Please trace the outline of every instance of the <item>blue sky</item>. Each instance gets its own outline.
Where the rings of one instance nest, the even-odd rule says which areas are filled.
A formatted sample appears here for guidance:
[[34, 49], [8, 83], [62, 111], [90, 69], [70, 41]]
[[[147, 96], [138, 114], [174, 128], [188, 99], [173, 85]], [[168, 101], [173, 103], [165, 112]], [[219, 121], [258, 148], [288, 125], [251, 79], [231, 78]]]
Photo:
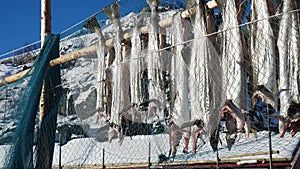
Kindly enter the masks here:
[[[9, 55], [3, 56], [3, 54], [40, 40], [40, 30], [41, 4], [41, 0], [2, 0], [0, 7], [0, 56], [6, 57]], [[116, 1], [117, 0], [51, 0], [52, 5], [52, 33], [58, 34], [96, 13], [105, 7]], [[120, 0], [121, 12], [121, 16], [133, 11], [139, 12], [143, 6], [147, 6], [146, 0]], [[185, 0], [161, 0], [162, 3], [166, 2], [171, 3], [177, 1], [176, 4], [184, 3]]]
[[[0, 55], [9, 51], [19, 48], [23, 46], [40, 40], [40, 28], [41, 6], [41, 0], [2, 0], [0, 4]], [[104, 7], [110, 4], [116, 0], [52, 0], [52, 32], [58, 34], [77, 23], [83, 20], [92, 15], [100, 10]]]

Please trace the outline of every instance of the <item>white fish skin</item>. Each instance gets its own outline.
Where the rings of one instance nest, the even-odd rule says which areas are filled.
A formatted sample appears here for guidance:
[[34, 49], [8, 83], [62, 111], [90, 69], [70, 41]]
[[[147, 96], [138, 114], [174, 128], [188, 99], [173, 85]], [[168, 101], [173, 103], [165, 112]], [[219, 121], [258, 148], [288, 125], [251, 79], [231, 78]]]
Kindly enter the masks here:
[[[220, 58], [218, 54], [215, 49], [214, 45], [211, 43], [212, 37], [207, 37], [208, 32], [211, 33], [213, 32], [211, 23], [205, 23], [205, 17], [209, 18], [210, 13], [204, 13], [200, 6], [197, 10], [193, 21], [194, 27], [194, 40], [192, 45], [191, 60], [189, 68], [189, 72], [190, 78], [189, 82], [191, 103], [191, 121], [202, 120], [204, 124], [202, 129], [192, 126], [192, 137], [198, 137], [199, 134], [205, 135], [205, 139], [209, 139], [216, 129], [217, 129], [220, 116], [221, 97], [222, 87], [221, 81], [222, 77], [222, 69], [220, 63]], [[194, 138], [194, 145], [198, 143], [196, 141]]]
[[238, 27], [237, 12], [235, 2], [234, 0], [229, 0], [225, 2], [222, 12], [223, 20], [223, 30], [227, 30], [223, 34], [223, 45], [222, 58], [223, 66], [222, 64], [223, 70], [223, 95], [225, 95], [225, 99], [223, 102], [226, 100], [233, 100], [238, 107], [242, 109], [246, 109], [247, 104], [246, 99], [246, 76], [243, 63], [245, 62], [243, 55], [243, 51], [241, 43], [240, 27]]
[[251, 25], [252, 34], [251, 39], [251, 51], [252, 63], [254, 71], [254, 79], [253, 83], [255, 89], [259, 85], [263, 85], [272, 92], [277, 93], [276, 70], [275, 45], [275, 41], [273, 31], [270, 23], [268, 19], [269, 15], [267, 3], [266, 1], [257, 0], [253, 0], [251, 5], [252, 11], [252, 21], [258, 20], [262, 20], [258, 22]]
[[[172, 148], [172, 155], [174, 156], [177, 150], [177, 146], [182, 138], [183, 137], [185, 145], [184, 151], [188, 151], [188, 144], [190, 137], [190, 127], [184, 129], [180, 129], [183, 123], [190, 120], [191, 118], [189, 106], [188, 89], [188, 67], [185, 63], [181, 54], [184, 47], [184, 45], [177, 45], [174, 49], [172, 58], [171, 73], [172, 93], [174, 94], [172, 98], [172, 123], [173, 123], [170, 127], [170, 133]], [[182, 44], [187, 36], [187, 32], [184, 25], [183, 27], [183, 21], [185, 24], [189, 24], [181, 18], [181, 14], [179, 13], [173, 16], [173, 33], [172, 40], [173, 44]]]
[[[201, 5], [196, 11], [195, 15], [192, 21], [194, 28], [194, 38], [193, 43], [191, 47], [191, 59], [189, 69], [189, 79], [190, 97], [191, 113], [191, 117], [190, 121], [202, 120], [204, 122], [204, 126], [210, 122], [207, 121], [210, 114], [209, 110], [210, 102], [209, 91], [210, 93], [209, 82], [209, 73], [208, 75], [209, 67], [208, 63], [209, 55], [208, 42], [206, 25], [204, 21], [205, 16], [202, 10], [201, 9]], [[196, 139], [200, 134], [197, 126], [193, 125], [191, 128], [193, 146], [193, 150], [195, 153], [195, 147], [197, 147], [197, 143], [198, 139]], [[202, 133], [207, 134], [205, 127], [204, 128]]]
[[[146, 58], [147, 65], [149, 84], [149, 90], [148, 88], [149, 94], [149, 99], [154, 99], [163, 100], [164, 94], [163, 96], [163, 92], [160, 88], [162, 76], [161, 78], [161, 69], [160, 56], [158, 42], [158, 36], [159, 30], [158, 32], [159, 27], [158, 22], [158, 14], [156, 10], [156, 8], [158, 4], [158, 0], [147, 0], [148, 3], [151, 8], [151, 12], [148, 39], [149, 37], [148, 46], [148, 52]], [[163, 119], [163, 112], [156, 112], [156, 113], [160, 119]]]
[[[174, 106], [172, 114], [173, 119], [175, 123], [179, 126], [185, 121], [189, 121], [191, 117], [190, 118], [188, 91], [188, 68], [183, 59], [181, 55], [181, 52], [184, 47], [183, 45], [178, 45], [174, 50], [174, 54], [172, 58], [173, 59], [173, 63], [172, 67], [174, 74], [171, 75], [173, 84], [173, 91], [175, 94]], [[181, 17], [179, 12], [178, 14], [174, 16], [173, 41], [174, 44], [179, 44], [183, 42], [184, 40], [184, 30], [182, 30], [183, 24], [182, 26], [183, 19], [182, 21]]]
[[97, 59], [97, 64], [95, 72], [96, 72], [95, 75], [97, 82], [96, 86], [97, 94], [96, 111], [97, 109], [99, 113], [103, 114], [103, 113], [105, 109], [104, 105], [105, 105], [104, 99], [105, 95], [105, 85], [104, 80], [106, 79], [105, 66], [106, 68], [105, 59], [106, 50], [105, 40], [100, 26], [96, 18], [94, 17], [93, 17], [89, 19], [89, 21], [83, 26], [86, 28], [91, 30], [97, 35], [98, 39], [99, 39], [96, 47]]
[[105, 60], [106, 47], [104, 41], [99, 39], [97, 46], [97, 56], [98, 60], [97, 69], [97, 83], [98, 81], [97, 90], [97, 103], [96, 108], [102, 111], [104, 111], [105, 107], [104, 105], [105, 105], [104, 97], [105, 95], [105, 84], [103, 80], [106, 79], [106, 75], [105, 70], [104, 68], [106, 67]]
[[140, 24], [142, 21], [142, 17], [137, 20], [137, 24], [133, 29], [131, 37], [131, 45], [132, 43], [131, 52], [130, 71], [130, 92], [131, 103], [137, 103], [141, 102], [141, 91], [140, 93], [141, 85], [141, 81], [142, 73], [144, 69], [143, 64], [143, 58], [141, 58], [142, 52], [141, 46], [140, 31]]
[[[130, 105], [129, 94], [129, 89], [130, 79], [128, 76], [128, 71], [129, 69], [127, 64], [122, 64], [123, 61], [126, 61], [126, 55], [122, 56], [122, 48], [121, 44], [123, 37], [123, 31], [121, 27], [120, 19], [118, 18], [112, 18], [112, 21], [116, 28], [116, 36], [114, 37], [114, 41], [115, 57], [114, 61], [112, 64], [113, 68], [112, 69], [113, 74], [112, 81], [112, 104], [110, 122], [118, 126], [121, 126], [121, 115], [120, 115], [122, 110]], [[118, 16], [119, 10], [118, 5], [117, 8], [113, 10], [112, 11], [113, 15], [111, 16]]]
[[111, 115], [110, 119], [112, 123], [116, 124], [120, 124], [121, 122], [120, 116], [119, 112], [122, 110], [121, 107], [122, 102], [121, 95], [121, 81], [122, 77], [121, 68], [120, 61], [121, 63], [121, 45], [119, 44], [120, 42], [118, 34], [117, 35], [115, 38], [114, 44], [115, 50], [115, 59], [112, 65], [113, 65], [112, 72], [113, 72], [112, 79], [112, 104]]
[[[287, 111], [289, 107], [292, 100], [294, 99], [299, 102], [299, 78], [299, 32], [298, 24], [296, 18], [296, 14], [289, 12], [295, 8], [295, 3], [291, 0], [285, 0], [283, 7], [283, 13], [282, 19], [280, 23], [279, 30], [278, 40], [277, 44], [279, 53], [279, 89], [290, 89], [280, 92], [280, 101], [281, 105], [280, 110], [280, 115], [287, 118]], [[279, 130], [281, 135], [284, 134], [286, 125], [281, 121], [279, 121]]]
[[192, 51], [190, 67], [189, 72], [189, 84], [191, 96], [191, 120], [195, 120], [201, 118], [204, 114], [208, 112], [209, 106], [209, 97], [208, 92], [209, 94], [208, 73], [208, 52], [207, 43], [208, 39], [206, 36], [206, 26], [204, 22], [204, 18], [203, 13], [199, 8], [196, 12], [194, 21], [194, 40], [192, 46]]
[[290, 76], [291, 88], [290, 86], [291, 98], [292, 96], [291, 100], [296, 101], [294, 102], [300, 103], [300, 38], [299, 19], [296, 19], [299, 17], [299, 13], [297, 12], [293, 12], [295, 13], [292, 13], [291, 33], [290, 44], [290, 53], [291, 57], [290, 62], [291, 69]]

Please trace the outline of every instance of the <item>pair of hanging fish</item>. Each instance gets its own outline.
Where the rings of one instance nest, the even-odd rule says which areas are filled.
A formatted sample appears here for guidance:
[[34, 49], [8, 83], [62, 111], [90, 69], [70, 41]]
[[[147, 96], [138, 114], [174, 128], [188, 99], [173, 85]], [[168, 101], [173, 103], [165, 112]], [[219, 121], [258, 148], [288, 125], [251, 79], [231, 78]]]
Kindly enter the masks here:
[[280, 133], [280, 137], [284, 137], [286, 131], [290, 130], [290, 133], [293, 138], [297, 132], [300, 131], [300, 103], [292, 102], [291, 102], [287, 111], [287, 115], [285, 118], [283, 115], [275, 114], [270, 115], [270, 117], [276, 118], [280, 120], [283, 124], [279, 129]]
[[[232, 146], [235, 142], [237, 135], [240, 132], [245, 132], [247, 140], [250, 136], [250, 129], [254, 133], [256, 133], [256, 130], [251, 128], [251, 122], [248, 116], [248, 112], [245, 111], [238, 108], [232, 101], [233, 100], [226, 100], [224, 105], [221, 110], [221, 115], [220, 113], [221, 118], [225, 120], [226, 122], [226, 129], [227, 127], [226, 136], [226, 140], [228, 149], [230, 150]], [[206, 133], [204, 128], [204, 124], [205, 125], [203, 121], [199, 119], [196, 120], [184, 123], [180, 127], [181, 131], [182, 130], [188, 127], [196, 127], [195, 132], [192, 132], [192, 138], [193, 138], [197, 139], [193, 141], [193, 152], [196, 153], [197, 144], [197, 140], [200, 136], [201, 139], [201, 133]], [[219, 136], [218, 132], [220, 131], [216, 131], [211, 134], [210, 138], [210, 142], [211, 146], [214, 151], [217, 151], [217, 145], [219, 142]], [[175, 137], [171, 137], [171, 139], [175, 139]]]
[[[279, 127], [280, 137], [284, 137], [286, 131], [290, 130], [291, 136], [293, 137], [300, 129], [300, 103], [294, 102], [296, 101], [291, 101], [287, 110], [287, 116], [279, 115], [281, 114], [272, 114], [267, 116], [270, 118], [275, 118], [280, 120], [283, 124], [284, 125], [279, 125]], [[263, 85], [259, 85], [254, 93], [252, 97], [252, 104], [254, 105], [257, 103], [259, 98], [260, 98], [269, 106], [274, 109], [277, 110], [278, 98], [270, 91], [265, 87]], [[287, 89], [283, 90], [280, 90], [280, 92], [287, 91], [289, 90]]]

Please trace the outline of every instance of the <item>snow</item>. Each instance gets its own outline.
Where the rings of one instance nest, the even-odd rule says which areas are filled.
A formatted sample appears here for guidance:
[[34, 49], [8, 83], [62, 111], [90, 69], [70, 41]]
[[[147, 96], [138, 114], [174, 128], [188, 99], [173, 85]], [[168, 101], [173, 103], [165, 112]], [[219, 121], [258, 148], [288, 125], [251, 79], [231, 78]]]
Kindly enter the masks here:
[[22, 71], [23, 66], [15, 66], [11, 64], [6, 65], [2, 64], [0, 64], [0, 77], [1, 79], [8, 76], [18, 73], [21, 71]]
[[[95, 164], [99, 165], [102, 164], [103, 154], [103, 148], [105, 152], [105, 165], [115, 165], [127, 163], [137, 164], [138, 163], [147, 163], [149, 155], [149, 142], [150, 144], [150, 155], [151, 163], [157, 164], [159, 160], [158, 155], [163, 154], [168, 157], [169, 151], [169, 136], [166, 134], [159, 134], [161, 135], [147, 136], [133, 136], [132, 138], [128, 137], [125, 138], [122, 145], [119, 144], [117, 139], [113, 139], [112, 143], [104, 142], [99, 142], [92, 138], [86, 138], [74, 139], [61, 147], [61, 164], [64, 166], [70, 165], [71, 166], [77, 166]], [[226, 147], [226, 143], [219, 144], [219, 157], [221, 160], [235, 160], [239, 161], [248, 160], [269, 160], [269, 154], [261, 155], [255, 155], [242, 157], [243, 154], [265, 152], [269, 151], [268, 143], [269, 143], [267, 130], [258, 133], [257, 139], [251, 134], [250, 140], [246, 140], [243, 134], [239, 135], [238, 141], [235, 144], [230, 151]], [[278, 159], [291, 159], [295, 150], [296, 150], [299, 143], [300, 135], [299, 133], [292, 137], [288, 135], [281, 139], [278, 134], [272, 133], [272, 150], [280, 152], [277, 154], [273, 154], [273, 160]], [[172, 163], [176, 162], [183, 163], [188, 161], [193, 162], [209, 160], [215, 161], [217, 158], [217, 153], [213, 152], [209, 144], [201, 145], [201, 142], [196, 154], [191, 153], [187, 154], [181, 153], [181, 148], [173, 160], [171, 157], [166, 163]], [[0, 166], [3, 165], [5, 158], [5, 154], [7, 153], [10, 146], [6, 145], [2, 145], [0, 148]], [[56, 143], [54, 152], [53, 165], [59, 165], [59, 144]], [[241, 157], [229, 158], [225, 158], [232, 155], [237, 156], [241, 155]], [[224, 133], [221, 137], [225, 137]]]
[[[89, 138], [85, 139], [78, 139], [71, 141], [66, 145], [62, 147], [62, 153], [68, 153], [68, 159], [62, 159], [62, 165], [70, 165], [91, 164], [102, 164], [102, 153], [105, 148], [105, 163], [109, 164], [126, 163], [132, 163], [147, 162], [148, 158], [148, 146], [151, 141], [151, 150], [152, 158], [156, 158], [153, 155], [159, 154], [161, 150], [168, 151], [168, 144], [162, 146], [154, 143], [154, 139], [158, 141], [168, 140], [166, 135], [162, 135], [156, 139], [151, 136], [137, 136], [132, 138], [132, 141], [128, 136], [124, 141], [122, 145], [120, 146], [117, 140], [113, 140], [111, 144], [106, 142], [102, 143], [98, 142], [93, 139]], [[58, 164], [58, 156], [55, 156], [54, 158], [53, 165]], [[58, 145], [56, 143], [55, 154], [58, 154]], [[138, 145], [138, 149], [132, 147], [133, 144]], [[78, 147], [78, 149], [74, 149], [74, 147]], [[79, 148], [78, 145], [82, 145]], [[71, 153], [75, 151], [77, 153]]]
[[[62, 159], [62, 164], [65, 165], [95, 164], [102, 164], [102, 150], [105, 149], [105, 164], [130, 163], [147, 163], [148, 157], [149, 141], [151, 146], [151, 162], [155, 163], [158, 162], [158, 156], [161, 154], [168, 156], [169, 146], [169, 136], [165, 134], [153, 136], [137, 136], [132, 138], [126, 137], [121, 147], [115, 139], [112, 143], [100, 143], [91, 138], [85, 139], [78, 139], [70, 141], [68, 144], [62, 147], [62, 153], [68, 153], [68, 159]], [[224, 145], [220, 145], [219, 156], [222, 160], [224, 156], [241, 155], [248, 153], [268, 152], [268, 132], [260, 132], [256, 139], [252, 134], [250, 140], [246, 140], [241, 134], [240, 139], [234, 146], [230, 152]], [[272, 158], [291, 158], [298, 143], [300, 136], [299, 134], [293, 138], [287, 137], [283, 138], [279, 138], [279, 135], [273, 133], [272, 138], [272, 149], [279, 152], [279, 154], [274, 154]], [[196, 161], [203, 160], [216, 160], [216, 153], [211, 150], [210, 145], [206, 144], [198, 150], [196, 154], [189, 153], [191, 154], [186, 155], [179, 152], [174, 159], [174, 162]], [[268, 159], [270, 155], [266, 154], [266, 155], [242, 157], [234, 158], [238, 160], [243, 159]], [[54, 164], [58, 164], [58, 159], [56, 155], [54, 158]], [[56, 145], [55, 154], [58, 154], [58, 145]], [[82, 145], [79, 148], [78, 145]]]

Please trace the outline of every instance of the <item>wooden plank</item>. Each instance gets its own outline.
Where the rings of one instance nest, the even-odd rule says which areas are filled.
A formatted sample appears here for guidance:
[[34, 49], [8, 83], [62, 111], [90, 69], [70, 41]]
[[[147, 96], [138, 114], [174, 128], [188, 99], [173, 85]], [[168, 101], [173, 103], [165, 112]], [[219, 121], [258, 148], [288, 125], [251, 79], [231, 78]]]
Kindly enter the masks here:
[[51, 60], [49, 64], [50, 64], [50, 66], [54, 67], [54, 66], [68, 62], [72, 60], [78, 59], [78, 58], [89, 55], [97, 53], [96, 52], [96, 46], [95, 44], [90, 46], [89, 46], [85, 48], [81, 49], [77, 51], [72, 52], [68, 54], [62, 56], [58, 58]]
[[30, 69], [26, 69], [28, 70], [25, 70], [16, 74], [9, 76], [6, 77], [2, 79], [0, 79], [0, 86], [7, 84], [9, 84], [15, 82], [23, 77]]
[[[222, 159], [238, 158], [243, 157], [252, 156], [267, 155], [269, 154], [269, 151], [265, 151], [267, 152], [263, 152], [249, 153], [237, 155], [227, 156], [219, 157]], [[272, 153], [273, 154], [279, 154], [279, 151], [277, 151], [273, 150]]]
[[[150, 169], [151, 168], [160, 168], [175, 166], [190, 166], [189, 168], [196, 165], [213, 165], [211, 164], [217, 165], [215, 160], [193, 160], [191, 161], [175, 161], [164, 163], [159, 163], [155, 162], [151, 163]], [[105, 164], [106, 169], [107, 168], [148, 168], [148, 163], [144, 162], [139, 162], [141, 163], [113, 163]], [[251, 158], [247, 159], [234, 159], [222, 160], [220, 164], [220, 165], [224, 164], [227, 165], [237, 163], [242, 161], [251, 160], [257, 160], [257, 164], [267, 163], [266, 162], [270, 159], [266, 158]], [[80, 167], [98, 169], [98, 168], [102, 168], [102, 164], [89, 164], [81, 166]], [[292, 160], [289, 158], [274, 158], [273, 161], [276, 162], [280, 163], [285, 162], [289, 162]], [[79, 166], [79, 165], [64, 165], [63, 168], [65, 169], [78, 168]], [[56, 165], [54, 165], [53, 168], [60, 168]]]
[[296, 168], [300, 166], [300, 148], [298, 148], [298, 150], [293, 159], [291, 165], [292, 165], [292, 169], [298, 169]]

